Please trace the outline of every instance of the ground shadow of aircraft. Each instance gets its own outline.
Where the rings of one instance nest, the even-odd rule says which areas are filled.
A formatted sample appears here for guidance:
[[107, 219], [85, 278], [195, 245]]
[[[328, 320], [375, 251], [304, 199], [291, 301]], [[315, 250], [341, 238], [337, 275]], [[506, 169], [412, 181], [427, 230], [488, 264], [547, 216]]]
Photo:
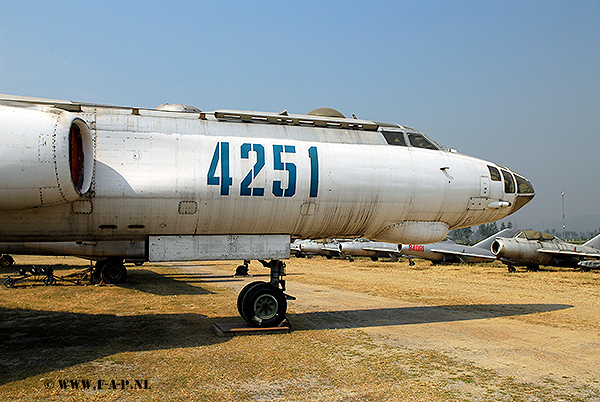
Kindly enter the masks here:
[[[131, 287], [139, 291], [159, 295], [201, 295], [214, 293], [203, 288], [200, 283], [236, 280], [232, 277], [217, 277], [210, 275], [194, 272], [184, 273], [157, 273], [149, 269], [142, 269], [138, 268], [132, 270], [132, 274], [128, 279], [127, 283], [113, 286]], [[51, 269], [56, 280], [54, 286], [91, 285], [89, 277], [82, 278], [85, 273], [84, 266], [59, 264], [47, 265], [35, 265], [39, 268], [47, 268]], [[3, 271], [3, 277], [11, 276], [16, 279], [13, 290], [28, 286], [44, 286], [43, 278], [31, 275], [24, 277], [18, 273], [21, 269], [28, 271], [34, 265], [18, 265]]]
[[148, 269], [134, 269], [129, 277], [127, 286], [131, 286], [136, 290], [157, 295], [201, 295], [212, 294], [214, 293], [203, 288], [200, 284], [207, 283], [206, 274], [196, 273], [192, 272], [188, 273], [157, 273]]
[[[36, 310], [28, 310], [0, 308], [0, 385], [37, 375], [63, 369], [124, 352], [134, 352], [205, 346], [226, 342], [229, 338], [219, 338], [212, 332], [212, 324], [219, 322], [242, 322], [238, 316], [209, 318], [200, 314], [156, 314], [125, 316], [106, 314], [89, 314]], [[364, 328], [374, 326], [389, 326], [449, 322], [532, 314], [566, 309], [574, 306], [560, 304], [492, 304], [488, 305], [472, 305], [432, 306], [319, 312], [288, 314], [296, 331], [308, 331], [339, 328]]]
[[449, 305], [372, 309], [350, 310], [323, 312], [306, 313], [290, 315], [290, 321], [293, 321], [295, 330], [314, 330], [348, 328], [361, 328], [381, 326], [394, 326], [465, 321], [492, 318], [516, 316], [555, 311], [572, 308], [572, 305], [558, 304], [469, 304], [465, 305]]

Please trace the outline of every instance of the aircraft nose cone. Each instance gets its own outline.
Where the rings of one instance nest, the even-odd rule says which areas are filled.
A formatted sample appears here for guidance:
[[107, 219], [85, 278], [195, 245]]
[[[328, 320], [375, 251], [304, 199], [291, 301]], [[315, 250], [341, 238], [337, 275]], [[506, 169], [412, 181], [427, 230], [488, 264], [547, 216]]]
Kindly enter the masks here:
[[518, 195], [515, 200], [514, 204], [510, 212], [511, 214], [514, 213], [520, 209], [528, 203], [534, 198], [534, 194], [529, 194], [531, 195]]
[[517, 195], [512, 208], [510, 212], [512, 214], [520, 209], [534, 198], [535, 192], [533, 187], [530, 181], [526, 179], [522, 176], [514, 172], [514, 174], [516, 181], [516, 189]]

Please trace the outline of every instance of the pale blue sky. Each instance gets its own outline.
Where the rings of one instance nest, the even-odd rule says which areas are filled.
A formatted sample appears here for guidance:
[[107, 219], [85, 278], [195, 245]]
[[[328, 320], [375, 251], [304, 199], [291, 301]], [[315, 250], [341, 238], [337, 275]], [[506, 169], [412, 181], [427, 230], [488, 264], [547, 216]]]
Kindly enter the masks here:
[[562, 219], [560, 192], [565, 191], [566, 216], [600, 214], [600, 29], [600, 1], [405, 1], [267, 2], [117, 1], [32, 2], [0, 1], [0, 93], [153, 108], [162, 103], [188, 103], [205, 110], [221, 108], [301, 113], [323, 106], [334, 107], [347, 115], [413, 126], [457, 151], [506, 165], [531, 179], [537, 193], [535, 200], [508, 220], [542, 230], [542, 223]]

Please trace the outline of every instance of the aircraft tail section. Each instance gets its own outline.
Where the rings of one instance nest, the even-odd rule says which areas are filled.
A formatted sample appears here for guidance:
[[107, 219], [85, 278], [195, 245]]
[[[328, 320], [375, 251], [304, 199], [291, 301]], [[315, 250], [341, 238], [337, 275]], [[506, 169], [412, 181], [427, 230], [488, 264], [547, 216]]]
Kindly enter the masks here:
[[587, 246], [595, 248], [600, 250], [600, 234], [598, 234], [598, 235], [594, 237], [587, 242], [583, 244], [583, 246]]
[[504, 229], [500, 231], [476, 244], [472, 247], [476, 247], [484, 249], [490, 250], [491, 246], [491, 245], [495, 239], [501, 237], [505, 238], [509, 237], [513, 237], [518, 231], [519, 230], [515, 229], [507, 228], [509, 229]]

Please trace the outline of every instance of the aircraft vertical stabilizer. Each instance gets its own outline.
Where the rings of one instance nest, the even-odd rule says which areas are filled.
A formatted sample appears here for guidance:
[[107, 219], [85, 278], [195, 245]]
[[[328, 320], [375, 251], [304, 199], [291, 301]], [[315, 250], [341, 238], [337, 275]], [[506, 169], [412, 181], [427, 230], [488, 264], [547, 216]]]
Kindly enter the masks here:
[[598, 235], [591, 239], [587, 242], [582, 245], [586, 246], [591, 247], [598, 249], [600, 249], [600, 234], [598, 234]]
[[491, 245], [496, 238], [503, 237], [511, 237], [515, 235], [518, 231], [519, 230], [508, 228], [502, 230], [483, 240], [472, 246], [475, 247], [481, 248], [483, 249], [490, 250]]

